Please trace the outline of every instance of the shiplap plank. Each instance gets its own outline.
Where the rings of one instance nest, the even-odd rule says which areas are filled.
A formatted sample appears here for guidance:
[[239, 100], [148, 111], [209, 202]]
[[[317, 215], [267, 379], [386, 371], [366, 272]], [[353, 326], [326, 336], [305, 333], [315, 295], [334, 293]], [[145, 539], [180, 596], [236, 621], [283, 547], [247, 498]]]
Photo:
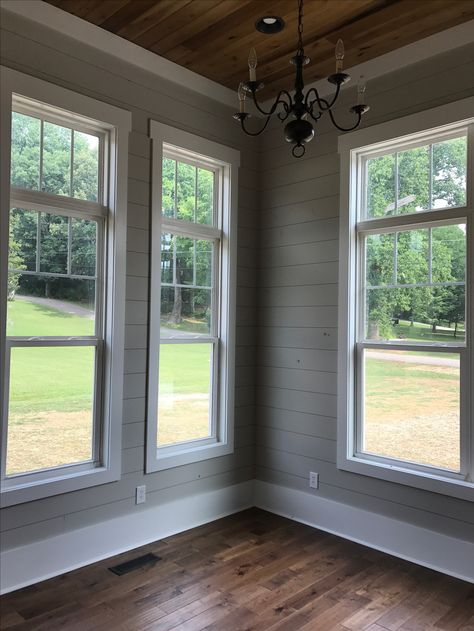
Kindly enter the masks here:
[[266, 229], [262, 229], [262, 236], [261, 245], [264, 247], [274, 247], [308, 243], [315, 244], [322, 241], [334, 240], [338, 237], [339, 223], [337, 218], [329, 218], [286, 226], [282, 226]]
[[291, 327], [276, 327], [262, 326], [259, 330], [259, 346], [264, 347], [297, 348], [302, 349], [337, 350], [337, 336], [338, 332], [336, 327], [328, 328], [321, 328], [307, 327], [303, 328]]
[[336, 376], [332, 373], [317, 371], [305, 370], [262, 367], [258, 373], [258, 385], [263, 386], [316, 393], [337, 395], [337, 381]]
[[258, 362], [260, 366], [269, 366], [287, 368], [297, 368], [307, 370], [326, 371], [332, 373], [336, 373], [337, 367], [337, 352], [332, 350], [309, 349], [303, 348], [266, 347], [258, 349]]
[[309, 265], [319, 263], [338, 262], [338, 239], [331, 239], [333, 240], [321, 241], [316, 244], [312, 243], [284, 246], [279, 246], [262, 248], [259, 262], [261, 270], [261, 275], [265, 278], [268, 273], [266, 268], [277, 268], [295, 266]]

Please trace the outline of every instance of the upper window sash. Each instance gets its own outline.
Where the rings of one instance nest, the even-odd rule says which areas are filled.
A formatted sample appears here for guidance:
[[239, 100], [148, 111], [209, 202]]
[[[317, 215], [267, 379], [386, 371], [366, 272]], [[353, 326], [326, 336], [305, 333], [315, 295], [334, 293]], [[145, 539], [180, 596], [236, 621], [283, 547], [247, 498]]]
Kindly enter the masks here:
[[[469, 170], [469, 153], [468, 149], [469, 141], [469, 126], [464, 123], [461, 125], [453, 126], [427, 134], [415, 134], [401, 138], [391, 142], [378, 143], [373, 147], [364, 147], [353, 152], [356, 156], [358, 189], [357, 202], [357, 217], [359, 222], [373, 222], [397, 217], [402, 219], [411, 215], [423, 216], [427, 213], [444, 211], [459, 208], [464, 208], [469, 205], [469, 189], [472, 185]], [[465, 158], [461, 165], [465, 166], [464, 185], [459, 187], [459, 192], [464, 192], [464, 198], [463, 203], [457, 204], [447, 203], [436, 207], [435, 190], [434, 183], [436, 178], [434, 157], [434, 147], [440, 147], [443, 143], [458, 140], [465, 139]], [[414, 150], [426, 148], [426, 172], [419, 175], [426, 178], [426, 182], [422, 182], [422, 188], [419, 195], [428, 197], [425, 207], [412, 208], [405, 212], [396, 212], [400, 208], [418, 202], [416, 190], [403, 190], [403, 179], [407, 174], [400, 171], [400, 155], [407, 155]], [[371, 215], [369, 204], [369, 191], [371, 184], [369, 172], [369, 166], [371, 161], [375, 162], [393, 156], [392, 174], [386, 173], [382, 188], [386, 191], [387, 187], [392, 194], [387, 202], [386, 214]], [[390, 169], [390, 164], [384, 166]]]
[[[210, 159], [163, 143], [162, 168], [165, 159], [174, 161], [173, 218], [166, 214], [162, 207], [162, 222], [163, 228], [170, 228], [176, 231], [184, 231], [188, 234], [201, 234], [208, 238], [219, 236], [222, 223], [221, 209], [222, 205], [222, 168]], [[195, 169], [194, 180], [195, 193], [194, 198], [194, 220], [185, 219], [178, 216], [178, 177], [180, 164], [190, 166]], [[197, 220], [199, 200], [198, 194], [199, 178], [199, 169], [212, 173], [212, 205], [210, 222]]]
[[[84, 210], [94, 214], [106, 214], [107, 196], [107, 186], [109, 139], [109, 127], [93, 120], [58, 109], [13, 93], [12, 98], [12, 149], [14, 139], [13, 126], [15, 113], [37, 120], [39, 125], [38, 136], [38, 178], [37, 187], [23, 186], [13, 181], [11, 183], [11, 199], [26, 203], [43, 203], [57, 209], [65, 208], [79, 211]], [[70, 130], [69, 147], [69, 194], [58, 193], [51, 191], [42, 190], [45, 171], [45, 152], [44, 148], [45, 128], [48, 124]], [[86, 199], [80, 196], [75, 196], [75, 182], [79, 181], [75, 174], [75, 168], [77, 164], [75, 160], [76, 141], [81, 133], [83, 142], [90, 142], [85, 136], [97, 139], [97, 180], [96, 199]]]

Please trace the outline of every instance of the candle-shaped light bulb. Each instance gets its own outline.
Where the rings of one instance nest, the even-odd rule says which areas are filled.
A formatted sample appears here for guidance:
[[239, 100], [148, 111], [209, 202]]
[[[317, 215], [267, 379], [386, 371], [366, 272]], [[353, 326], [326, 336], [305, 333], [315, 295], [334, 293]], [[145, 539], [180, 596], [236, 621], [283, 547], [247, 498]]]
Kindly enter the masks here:
[[239, 103], [240, 107], [240, 111], [241, 113], [245, 113], [245, 107], [246, 93], [243, 87], [243, 83], [242, 81], [239, 85], [238, 92]]
[[248, 58], [249, 75], [250, 81], [256, 81], [257, 56], [255, 48], [251, 47]]
[[366, 82], [365, 78], [362, 74], [359, 78], [357, 88], [357, 105], [365, 105]]
[[343, 66], [343, 61], [345, 53], [344, 44], [342, 40], [343, 39], [338, 39], [335, 49], [336, 67], [336, 73], [338, 73], [342, 72]]

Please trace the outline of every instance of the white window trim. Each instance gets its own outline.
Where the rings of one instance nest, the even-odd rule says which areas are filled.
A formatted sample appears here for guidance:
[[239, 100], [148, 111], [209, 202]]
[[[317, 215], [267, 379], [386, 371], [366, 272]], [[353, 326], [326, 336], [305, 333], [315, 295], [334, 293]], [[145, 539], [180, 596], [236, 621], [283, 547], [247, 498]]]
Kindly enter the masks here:
[[[150, 136], [152, 140], [152, 201], [150, 319], [148, 382], [148, 401], [146, 439], [146, 472], [149, 473], [204, 460], [232, 453], [234, 448], [234, 405], [235, 337], [237, 220], [238, 186], [238, 169], [240, 165], [240, 152], [228, 147], [173, 127], [150, 120]], [[215, 441], [204, 440], [185, 443], [168, 448], [157, 448], [157, 425], [160, 330], [161, 260], [161, 237], [164, 220], [162, 213], [162, 163], [164, 144], [172, 147], [173, 153], [188, 152], [208, 157], [210, 165], [218, 168], [223, 172], [221, 198], [222, 202], [221, 247], [224, 257], [221, 264], [222, 273], [219, 284], [220, 318], [219, 367], [217, 401], [218, 431]], [[172, 228], [175, 223], [179, 224], [181, 233], [185, 223], [165, 218], [167, 228]], [[202, 233], [209, 238], [215, 229], [202, 225]], [[190, 234], [196, 238], [196, 230]]]
[[[473, 123], [474, 96], [452, 103], [350, 133], [339, 137], [338, 148], [341, 155], [340, 194], [339, 275], [339, 343], [338, 366], [338, 422], [337, 467], [344, 470], [459, 498], [474, 501], [474, 481], [455, 479], [429, 472], [387, 462], [377, 461], [355, 455], [356, 401], [356, 356], [357, 324], [356, 295], [358, 286], [356, 232], [358, 197], [362, 183], [354, 176], [357, 172], [358, 154], [363, 153], [372, 145], [382, 143], [391, 146], [394, 140], [415, 134], [422, 138], [423, 133], [430, 134], [438, 127], [460, 124], [464, 121]], [[468, 177], [467, 204], [464, 210], [428, 211], [423, 213], [424, 219], [434, 221], [463, 213], [471, 224], [468, 233], [474, 234], [474, 133], [471, 125], [469, 132], [469, 147], [467, 167]], [[472, 383], [474, 372], [474, 276], [474, 243], [471, 235], [467, 255], [467, 286], [470, 300], [466, 307], [470, 328], [466, 333], [466, 351], [471, 361], [465, 373]], [[466, 400], [461, 404], [467, 406], [470, 422], [470, 434], [467, 438], [467, 446], [474, 455], [474, 387], [466, 388]], [[419, 221], [419, 215], [407, 216], [414, 227]], [[377, 220], [370, 220], [370, 225], [376, 229]], [[359, 223], [369, 224], [369, 220]]]
[[[0, 70], [2, 119], [0, 123], [1, 143], [1, 166], [0, 234], [3, 241], [0, 251], [0, 377], [2, 385], [5, 378], [6, 340], [7, 282], [8, 251], [7, 244], [11, 190], [10, 181], [11, 111], [13, 93], [70, 112], [94, 121], [100, 121], [101, 128], [108, 130], [110, 139], [109, 151], [108, 178], [105, 183], [108, 203], [106, 209], [110, 214], [108, 224], [107, 268], [105, 306], [105, 358], [103, 388], [104, 405], [103, 432], [103, 460], [100, 466], [91, 467], [68, 474], [52, 470], [46, 478], [33, 483], [21, 483], [2, 489], [1, 498], [4, 507], [118, 480], [121, 475], [121, 456], [125, 306], [126, 239], [128, 151], [128, 135], [131, 129], [131, 113], [121, 109], [2, 66]], [[58, 200], [54, 205], [54, 196], [50, 196], [52, 204], [56, 207], [64, 205]], [[74, 201], [64, 199], [65, 205]]]

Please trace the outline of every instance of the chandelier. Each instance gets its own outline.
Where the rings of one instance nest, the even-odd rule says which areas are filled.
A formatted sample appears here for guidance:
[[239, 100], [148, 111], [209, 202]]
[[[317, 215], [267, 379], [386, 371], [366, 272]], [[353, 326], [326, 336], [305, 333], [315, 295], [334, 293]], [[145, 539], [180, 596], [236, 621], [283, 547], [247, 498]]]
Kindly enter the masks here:
[[[282, 123], [291, 116], [293, 118], [286, 125], [284, 131], [285, 140], [293, 145], [292, 153], [297, 159], [305, 154], [305, 146], [314, 136], [314, 129], [311, 120], [317, 122], [322, 115], [327, 112], [333, 124], [338, 130], [347, 132], [355, 129], [359, 126], [363, 114], [369, 110], [369, 106], [364, 103], [366, 86], [364, 78], [360, 77], [357, 90], [357, 103], [349, 109], [356, 117], [355, 123], [347, 128], [341, 126], [336, 121], [332, 110], [340, 94], [341, 87], [350, 80], [350, 76], [342, 71], [344, 55], [344, 46], [342, 40], [338, 40], [335, 50], [336, 64], [336, 72], [326, 79], [335, 86], [335, 91], [331, 99], [322, 98], [315, 88], [311, 88], [304, 95], [303, 67], [309, 63], [310, 59], [304, 54], [303, 41], [303, 0], [298, 0], [298, 46], [296, 54], [289, 62], [295, 66], [296, 73], [294, 97], [287, 90], [281, 90], [269, 110], [265, 110], [259, 103], [256, 95], [264, 86], [263, 82], [257, 80], [256, 75], [257, 59], [255, 48], [251, 49], [248, 60], [249, 72], [249, 81], [240, 83], [238, 93], [240, 111], [234, 114], [234, 118], [240, 122], [242, 130], [248, 135], [253, 136], [261, 135], [266, 128], [274, 113], [277, 112], [277, 116]], [[246, 96], [250, 94], [256, 108], [265, 118], [263, 125], [258, 131], [250, 131], [247, 127], [247, 121], [251, 115], [246, 110]]]

